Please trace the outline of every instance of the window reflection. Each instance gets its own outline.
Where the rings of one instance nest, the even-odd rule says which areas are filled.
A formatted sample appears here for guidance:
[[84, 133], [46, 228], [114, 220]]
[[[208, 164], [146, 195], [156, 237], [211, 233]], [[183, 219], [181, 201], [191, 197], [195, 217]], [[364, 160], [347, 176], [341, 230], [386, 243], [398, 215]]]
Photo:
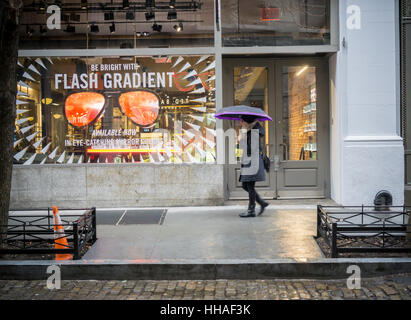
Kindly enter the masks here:
[[324, 45], [330, 43], [330, 37], [329, 0], [275, 0], [259, 1], [237, 0], [225, 0], [221, 2], [222, 8], [222, 21], [223, 45], [228, 47], [237, 46], [284, 46], [307, 45]]
[[[197, 0], [172, 2], [166, 1], [112, 1], [88, 0], [83, 2], [72, 0], [46, 4], [42, 1], [24, 0], [23, 12], [21, 16], [19, 49], [83, 49], [106, 48], [145, 48], [214, 46], [214, 1], [202, 1]], [[47, 6], [57, 4], [61, 10], [61, 27], [47, 26], [47, 19], [52, 23], [54, 11], [47, 12]]]

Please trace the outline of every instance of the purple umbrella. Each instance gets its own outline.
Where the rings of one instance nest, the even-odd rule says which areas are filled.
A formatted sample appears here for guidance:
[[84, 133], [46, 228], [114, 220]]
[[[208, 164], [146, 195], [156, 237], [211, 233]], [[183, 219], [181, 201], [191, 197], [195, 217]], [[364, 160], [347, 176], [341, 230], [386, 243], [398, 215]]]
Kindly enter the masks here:
[[272, 118], [268, 115], [261, 109], [259, 108], [242, 105], [237, 105], [239, 106], [232, 106], [223, 108], [218, 112], [216, 112], [214, 116], [219, 119], [234, 120], [241, 120], [241, 115], [246, 115], [255, 117], [255, 120], [262, 121], [272, 121]]

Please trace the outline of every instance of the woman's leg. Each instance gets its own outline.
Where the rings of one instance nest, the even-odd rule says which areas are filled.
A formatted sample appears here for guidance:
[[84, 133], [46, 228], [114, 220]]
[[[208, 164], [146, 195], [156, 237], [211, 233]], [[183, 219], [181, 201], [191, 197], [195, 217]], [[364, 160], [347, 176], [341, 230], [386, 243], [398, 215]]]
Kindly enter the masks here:
[[240, 217], [255, 217], [255, 190], [254, 185], [255, 187], [255, 182], [249, 181], [251, 182], [246, 181], [248, 182], [242, 182], [242, 188], [249, 193], [249, 203], [247, 211], [241, 214], [240, 213]]
[[249, 182], [248, 183], [249, 203], [248, 208], [249, 211], [255, 211], [256, 200], [256, 196], [257, 194], [255, 188], [255, 181], [251, 181]]

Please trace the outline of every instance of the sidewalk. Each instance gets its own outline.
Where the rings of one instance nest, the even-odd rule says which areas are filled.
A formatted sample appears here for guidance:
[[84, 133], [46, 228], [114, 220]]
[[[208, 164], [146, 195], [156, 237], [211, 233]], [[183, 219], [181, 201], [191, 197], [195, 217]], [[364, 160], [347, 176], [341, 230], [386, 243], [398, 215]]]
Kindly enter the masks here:
[[[139, 280], [206, 279], [243, 279], [312, 278], [335, 279], [347, 277], [347, 268], [351, 265], [360, 266], [362, 277], [372, 277], [400, 273], [409, 273], [411, 269], [411, 258], [331, 259], [325, 258], [313, 238], [316, 233], [316, 204], [335, 205], [331, 200], [295, 200], [293, 201], [272, 201], [262, 216], [251, 218], [239, 218], [239, 214], [246, 209], [247, 201], [234, 201], [223, 206], [213, 207], [128, 208], [97, 208], [97, 241], [80, 260], [70, 261], [48, 261], [44, 260], [8, 261], [0, 260], [0, 279], [40, 280], [45, 278], [49, 264], [60, 264], [63, 279], [82, 280], [96, 279], [105, 280]], [[146, 224], [157, 212], [163, 212], [159, 223]], [[139, 221], [145, 224], [135, 224]]]
[[[253, 218], [240, 218], [238, 214], [246, 209], [246, 205], [230, 205], [221, 207], [184, 207], [168, 208], [163, 224], [99, 225], [99, 216], [101, 220], [114, 214], [113, 209], [97, 209], [97, 234], [98, 240], [82, 259], [86, 260], [101, 259], [132, 260], [146, 259], [157, 260], [168, 259], [185, 260], [200, 259], [204, 260], [227, 259], [318, 259], [324, 256], [312, 237], [316, 234], [316, 209], [286, 209], [295, 207], [288, 206], [269, 206], [263, 215]], [[116, 208], [129, 216], [133, 210], [142, 208]], [[147, 208], [147, 212], [157, 208]]]

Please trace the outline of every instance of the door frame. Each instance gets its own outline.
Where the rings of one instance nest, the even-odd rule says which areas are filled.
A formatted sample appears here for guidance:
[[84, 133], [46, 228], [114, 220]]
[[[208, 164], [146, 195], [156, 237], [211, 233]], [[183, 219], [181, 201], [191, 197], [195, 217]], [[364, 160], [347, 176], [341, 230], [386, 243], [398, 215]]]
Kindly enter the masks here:
[[[321, 112], [317, 112], [317, 129], [321, 130], [317, 136], [318, 156], [320, 160], [308, 161], [286, 161], [279, 159], [280, 170], [275, 173], [275, 190], [266, 190], [270, 187], [258, 187], [257, 189], [263, 198], [270, 199], [326, 198], [330, 196], [330, 131], [329, 86], [328, 59], [326, 56], [322, 57], [308, 56], [300, 57], [263, 57], [253, 56], [245, 58], [234, 58], [223, 57], [223, 106], [231, 105], [234, 96], [233, 77], [234, 66], [266, 67], [268, 71], [268, 107], [273, 118], [274, 125], [270, 126], [270, 137], [269, 154], [271, 162], [270, 174], [273, 170], [274, 164], [274, 155], [279, 155], [281, 150], [279, 144], [282, 137], [282, 127], [278, 123], [278, 119], [282, 116], [280, 112], [282, 107], [281, 94], [282, 89], [281, 82], [281, 73], [278, 69], [283, 65], [298, 64], [309, 64], [316, 67], [317, 96], [317, 100], [321, 106]], [[280, 174], [281, 170], [286, 166], [291, 169], [293, 166], [304, 167], [313, 167], [313, 162], [317, 162], [319, 185], [317, 188], [295, 187], [279, 188], [279, 179], [283, 178]], [[245, 191], [230, 191], [229, 180], [229, 172], [232, 166], [225, 163], [224, 174], [224, 181], [226, 193], [226, 199], [247, 199], [248, 197]], [[224, 131], [229, 126], [223, 122]]]

